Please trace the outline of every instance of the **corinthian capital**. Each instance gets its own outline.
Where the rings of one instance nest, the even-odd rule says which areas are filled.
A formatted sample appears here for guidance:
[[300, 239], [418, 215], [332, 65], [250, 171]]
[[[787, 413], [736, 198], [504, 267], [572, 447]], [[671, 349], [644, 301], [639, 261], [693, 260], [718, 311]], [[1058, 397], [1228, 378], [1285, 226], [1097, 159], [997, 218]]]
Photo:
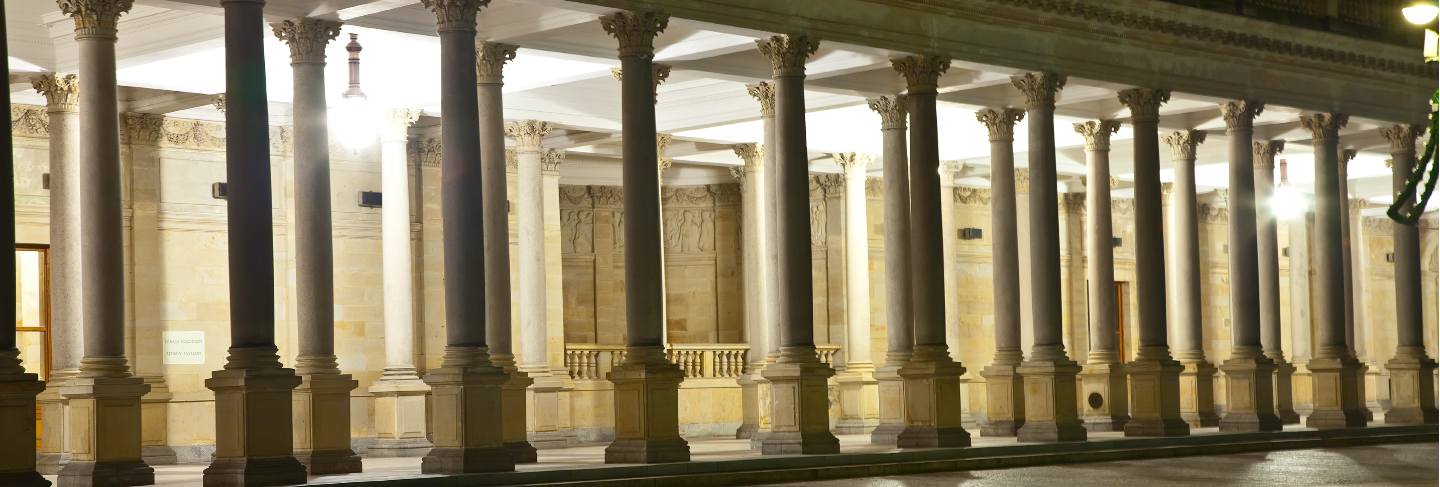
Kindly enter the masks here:
[[490, 4], [490, 0], [421, 0], [422, 5], [431, 10], [437, 17], [437, 31], [447, 31], [456, 30], [472, 32], [476, 30], [476, 18], [479, 10]]
[[905, 129], [906, 125], [906, 117], [907, 111], [903, 94], [890, 97], [880, 97], [867, 99], [867, 104], [870, 109], [878, 113], [882, 119], [882, 129]]
[[803, 34], [772, 35], [769, 39], [756, 40], [756, 44], [760, 52], [767, 57], [772, 66], [774, 76], [788, 76], [803, 75], [806, 60], [817, 51], [819, 41]]
[[747, 92], [760, 103], [762, 116], [771, 117], [774, 115], [775, 103], [775, 93], [773, 84], [766, 82], [747, 85]]
[[1196, 157], [1197, 146], [1205, 141], [1207, 132], [1191, 129], [1189, 130], [1176, 131], [1165, 136], [1164, 140], [1171, 149], [1174, 160], [1182, 160], [1193, 161]]
[[77, 77], [73, 74], [63, 76], [50, 73], [33, 76], [31, 82], [34, 89], [46, 98], [48, 111], [52, 113], [63, 112], [75, 112], [78, 108], [78, 88]]
[[299, 18], [278, 22], [271, 24], [274, 35], [279, 39], [287, 43], [290, 49], [292, 64], [311, 63], [323, 64], [325, 60], [325, 45], [338, 36], [342, 23], [335, 21], [307, 18]]
[[1120, 125], [1119, 121], [1109, 120], [1099, 120], [1073, 124], [1075, 131], [1084, 137], [1086, 149], [1092, 151], [1108, 151], [1110, 148], [1110, 141], [1111, 135], [1118, 132]]
[[407, 139], [407, 132], [410, 125], [417, 120], [422, 113], [420, 109], [390, 109], [386, 114], [386, 121], [381, 136], [383, 140], [403, 141]]
[[951, 61], [947, 58], [932, 55], [920, 55], [891, 60], [893, 68], [907, 80], [907, 93], [932, 93], [936, 91], [939, 76], [948, 70]]
[[558, 173], [560, 164], [564, 162], [566, 154], [565, 149], [553, 148], [542, 150], [541, 165], [542, 173]]
[[976, 112], [976, 119], [987, 127], [990, 141], [1013, 141], [1015, 124], [1024, 118], [1025, 114], [1023, 110], [1011, 108], [1003, 108], [999, 109], [984, 109]]
[[1284, 150], [1285, 140], [1278, 140], [1259, 141], [1253, 142], [1254, 156], [1254, 164], [1257, 169], [1267, 170], [1273, 168], [1275, 156]]
[[1348, 169], [1348, 164], [1355, 159], [1358, 154], [1357, 150], [1353, 148], [1346, 148], [1341, 151], [1338, 163], [1338, 166], [1342, 175], [1346, 173]]
[[1314, 113], [1312, 114], [1302, 115], [1300, 119], [1302, 127], [1309, 131], [1315, 140], [1333, 140], [1338, 139], [1338, 131], [1343, 128], [1348, 124], [1348, 115], [1336, 113]]
[[1254, 118], [1264, 111], [1264, 103], [1247, 100], [1238, 100], [1222, 103], [1220, 106], [1221, 113], [1229, 129], [1248, 129], [1252, 127]]
[[1068, 77], [1050, 72], [1035, 72], [1010, 77], [1013, 85], [1023, 93], [1027, 101], [1027, 108], [1046, 108], [1055, 106], [1056, 97], [1066, 84]]
[[832, 158], [842, 169], [845, 174], [849, 175], [853, 171], [859, 171], [863, 176], [863, 172], [870, 162], [870, 155], [861, 153], [850, 152], [846, 153], [838, 153], [832, 154]]
[[653, 42], [655, 37], [667, 28], [669, 15], [662, 12], [654, 11], [633, 12], [622, 11], [600, 17], [601, 26], [609, 34], [617, 39], [619, 45], [618, 52], [620, 58], [635, 57], [645, 59], [653, 59], [654, 51]]
[[1426, 128], [1422, 125], [1416, 125], [1398, 124], [1379, 129], [1380, 134], [1390, 143], [1390, 152], [1393, 154], [1403, 154], [1413, 153], [1416, 149], [1416, 139], [1424, 135]]
[[133, 5], [133, 0], [57, 0], [58, 6], [63, 14], [70, 16], [74, 19], [76, 37], [105, 37], [112, 38], [116, 37], [118, 20], [121, 15], [129, 11]]
[[518, 46], [510, 44], [482, 41], [477, 44], [477, 55], [476, 59], [477, 83], [487, 83], [498, 84], [503, 82], [503, 65], [515, 58]]
[[523, 120], [505, 124], [505, 133], [516, 140], [517, 149], [526, 150], [539, 150], [541, 147], [541, 141], [549, 132], [551, 128], [548, 122], [533, 120]]
[[1168, 90], [1143, 88], [1133, 88], [1118, 92], [1117, 96], [1120, 102], [1131, 110], [1133, 120], [1137, 121], [1153, 122], [1158, 121], [1160, 106], [1169, 101], [1172, 93]]
[[740, 158], [746, 171], [753, 171], [760, 170], [763, 166], [763, 150], [759, 144], [753, 143], [745, 143], [741, 144], [736, 144], [731, 146], [736, 156]]

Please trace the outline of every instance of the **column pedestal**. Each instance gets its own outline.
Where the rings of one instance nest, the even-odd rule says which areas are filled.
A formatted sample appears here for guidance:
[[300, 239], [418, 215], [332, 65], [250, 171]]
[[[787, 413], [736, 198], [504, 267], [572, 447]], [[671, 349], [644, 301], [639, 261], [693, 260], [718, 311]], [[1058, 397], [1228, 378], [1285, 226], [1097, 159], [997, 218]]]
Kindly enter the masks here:
[[291, 393], [295, 458], [306, 467], [309, 474], [314, 475], [361, 472], [361, 458], [353, 452], [349, 444], [350, 418], [349, 410], [350, 392], [359, 385], [349, 374], [302, 374], [300, 385]]
[[844, 373], [837, 374], [836, 379], [840, 395], [841, 415], [833, 430], [834, 434], [870, 434], [874, 428], [878, 426], [878, 403], [879, 399], [878, 382], [875, 378], [873, 367], [857, 367], [851, 364]]
[[368, 457], [421, 457], [428, 453], [432, 446], [428, 439], [424, 412], [430, 388], [412, 372], [405, 376], [383, 377], [370, 387], [369, 392], [375, 396], [375, 415], [376, 441], [367, 451]]
[[688, 461], [690, 457], [688, 444], [678, 433], [678, 387], [683, 378], [683, 371], [665, 358], [663, 350], [659, 347], [627, 347], [626, 362], [611, 371], [609, 379], [614, 385], [615, 409], [615, 440], [605, 450], [605, 463], [664, 463]]
[[1358, 400], [1356, 377], [1361, 364], [1356, 359], [1349, 357], [1315, 357], [1307, 364], [1311, 377], [1314, 402], [1312, 411], [1306, 420], [1306, 426], [1317, 429], [1333, 429], [1365, 426], [1366, 422]]
[[983, 368], [980, 374], [986, 380], [987, 406], [986, 422], [981, 426], [981, 436], [989, 437], [993, 436], [1014, 437], [1018, 429], [1024, 425], [1026, 408], [1024, 380], [1017, 370], [1019, 364], [1008, 361], [1003, 362], [997, 359], [995, 363]]
[[1243, 432], [1278, 431], [1282, 429], [1282, 423], [1274, 413], [1273, 378], [1275, 365], [1270, 359], [1262, 355], [1258, 348], [1250, 348], [1241, 353], [1241, 351], [1232, 352], [1232, 357], [1223, 362], [1221, 368], [1225, 372], [1228, 403], [1226, 415], [1219, 423], [1220, 430], [1224, 432]]
[[1090, 431], [1123, 431], [1130, 418], [1129, 412], [1126, 367], [1117, 361], [1119, 357], [1089, 360], [1080, 373], [1084, 411], [1082, 416], [1086, 429]]
[[1437, 424], [1437, 417], [1436, 393], [1434, 376], [1438, 363], [1425, 355], [1423, 348], [1417, 347], [1401, 347], [1396, 356], [1385, 364], [1391, 375], [1391, 406], [1385, 415], [1385, 424], [1398, 425]]
[[52, 418], [41, 423], [41, 440], [37, 454], [36, 471], [44, 475], [56, 475], [65, 462], [69, 462], [69, 455], [65, 448], [66, 400], [59, 390], [69, 377], [60, 377], [53, 371], [49, 381], [38, 382], [43, 388], [36, 399], [42, 418]]
[[0, 430], [12, 439], [0, 442], [0, 485], [23, 487], [47, 487], [51, 484], [36, 471], [36, 456], [33, 450], [36, 420], [35, 413], [36, 398], [45, 388], [45, 384], [38, 379], [36, 374], [23, 373], [15, 357], [19, 354], [15, 349], [0, 351], [0, 360], [10, 360], [16, 371], [0, 375]]
[[[140, 441], [140, 399], [148, 390], [142, 379], [135, 377], [74, 377], [60, 390], [67, 400], [67, 448], [70, 452], [70, 461], [60, 469], [58, 486], [122, 486], [154, 484], [154, 470], [141, 460]], [[74, 427], [82, 424], [89, 427]]]
[[532, 383], [526, 394], [527, 407], [530, 412], [528, 441], [531, 446], [538, 449], [564, 448], [574, 446], [576, 441], [569, 416], [570, 407], [569, 393], [573, 388], [573, 384], [567, 384], [565, 377], [554, 374], [542, 374], [528, 371]]
[[1283, 425], [1288, 424], [1299, 424], [1300, 416], [1295, 409], [1294, 400], [1293, 382], [1296, 371], [1296, 367], [1285, 360], [1272, 358], [1275, 364], [1274, 375], [1274, 392], [1276, 400], [1276, 415]]
[[1080, 371], [1080, 365], [1061, 356], [1054, 358], [1033, 358], [1022, 363], [1016, 370], [1023, 378], [1025, 401], [1024, 423], [1017, 431], [1018, 440], [1024, 442], [1084, 441], [1088, 434], [1079, 419], [1075, 398], [1077, 393], [1077, 375]]
[[971, 444], [969, 433], [963, 429], [963, 413], [960, 401], [960, 377], [966, 370], [950, 358], [946, 346], [916, 345], [910, 360], [897, 372], [903, 379], [905, 406], [905, 427], [897, 437], [897, 447], [905, 448], [967, 447]]
[[763, 377], [763, 366], [758, 367], [751, 365], [749, 371], [738, 378], [736, 383], [741, 386], [742, 402], [742, 423], [735, 432], [735, 439], [747, 439], [754, 438], [760, 429], [760, 410], [762, 406], [760, 399], [760, 384], [765, 381]]
[[829, 431], [828, 400], [828, 379], [836, 374], [829, 366], [819, 361], [814, 346], [799, 346], [795, 347], [782, 347], [780, 361], [767, 367], [763, 375], [770, 383], [772, 412], [770, 432], [761, 439], [761, 454], [822, 454], [839, 452], [839, 440]]
[[505, 367], [509, 379], [501, 386], [501, 402], [502, 438], [506, 449], [515, 463], [534, 463], [538, 461], [536, 448], [528, 442], [527, 428], [528, 424], [527, 405], [527, 388], [534, 383], [528, 374], [512, 367]]
[[1215, 427], [1219, 425], [1219, 418], [1215, 411], [1214, 396], [1214, 377], [1217, 369], [1206, 360], [1189, 360], [1183, 358], [1179, 361], [1183, 368], [1179, 375], [1180, 393], [1180, 407], [1181, 417], [1193, 428]]
[[[1190, 368], [1170, 358], [1166, 347], [1143, 347], [1137, 354], [1136, 360], [1124, 365], [1130, 381], [1130, 396], [1133, 406], [1130, 411], [1130, 421], [1124, 426], [1125, 436], [1189, 436], [1191, 425], [1185, 417], [1185, 398], [1192, 397], [1182, 391], [1183, 372]], [[1213, 377], [1213, 368], [1208, 376]], [[1210, 416], [1214, 416], [1212, 407]]]
[[899, 371], [908, 360], [908, 354], [903, 358], [897, 361], [887, 357], [887, 364], [875, 370], [876, 387], [878, 396], [877, 401], [879, 417], [877, 426], [871, 431], [871, 443], [877, 445], [896, 445], [900, 433], [905, 429], [904, 396], [904, 383]]
[[172, 397], [162, 376], [142, 377], [145, 383], [150, 386], [150, 391], [141, 397], [142, 459], [147, 465], [171, 465], [177, 463], [176, 453], [168, 444], [168, 402]]
[[493, 366], [484, 347], [447, 346], [441, 368], [430, 371], [423, 379], [432, 389], [433, 449], [422, 459], [421, 472], [427, 474], [452, 474], [509, 471], [514, 471], [514, 462], [504, 444], [502, 421], [502, 387], [510, 380], [504, 369]]
[[209, 486], [248, 486], [301, 484], [307, 481], [306, 467], [293, 456], [291, 423], [275, 418], [291, 418], [291, 392], [302, 382], [292, 369], [280, 367], [275, 348], [232, 349], [225, 369], [215, 371], [204, 384], [215, 393], [216, 435], [216, 449], [213, 462], [204, 471], [204, 485]]

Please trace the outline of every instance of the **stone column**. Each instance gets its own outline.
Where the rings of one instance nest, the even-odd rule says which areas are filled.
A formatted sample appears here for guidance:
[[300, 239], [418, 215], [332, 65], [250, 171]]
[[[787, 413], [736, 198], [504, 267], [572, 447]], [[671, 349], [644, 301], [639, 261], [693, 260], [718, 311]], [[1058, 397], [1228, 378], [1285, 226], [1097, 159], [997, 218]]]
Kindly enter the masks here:
[[509, 302], [488, 303], [485, 288], [485, 238], [483, 225], [484, 201], [484, 182], [477, 93], [476, 17], [485, 0], [421, 0], [436, 15], [441, 47], [441, 134], [444, 145], [441, 164], [441, 189], [445, 284], [446, 344], [440, 368], [429, 371], [423, 380], [432, 387], [431, 414], [434, 448], [422, 459], [421, 472], [428, 474], [450, 474], [514, 470], [514, 460], [504, 446], [502, 388], [510, 379], [505, 370], [491, 361], [486, 338], [487, 326], [509, 327], [508, 323], [487, 323], [487, 306], [509, 306]]
[[1342, 301], [1344, 305], [1345, 331], [1348, 353], [1359, 361], [1359, 368], [1357, 372], [1356, 395], [1362, 412], [1367, 422], [1373, 420], [1373, 414], [1368, 405], [1366, 390], [1366, 375], [1368, 368], [1364, 344], [1364, 333], [1360, 328], [1363, 324], [1363, 282], [1365, 274], [1362, 269], [1357, 274], [1357, 268], [1363, 267], [1363, 257], [1358, 264], [1353, 257], [1363, 238], [1358, 232], [1351, 232], [1352, 220], [1362, 219], [1359, 209], [1364, 205], [1363, 200], [1351, 200], [1348, 188], [1348, 165], [1358, 153], [1356, 149], [1342, 149], [1338, 161], [1338, 179], [1341, 210], [1342, 271], [1344, 288]]
[[[21, 362], [16, 342], [15, 318], [16, 314], [14, 289], [13, 285], [3, 298], [6, 316], [0, 326], [0, 431], [7, 431], [16, 437], [0, 443], [0, 483], [22, 487], [46, 487], [51, 484], [36, 471], [36, 450], [34, 441], [36, 418], [36, 397], [46, 386], [35, 373], [27, 373]], [[15, 242], [15, 203], [13, 190], [0, 195], [0, 206], [4, 209], [0, 222], [0, 241], [13, 249]], [[14, 188], [14, 162], [12, 137], [6, 136], [0, 144], [0, 185], [10, 188]], [[0, 274], [11, 276], [16, 274], [15, 259], [10, 257], [0, 264]], [[6, 43], [0, 43], [0, 65], [8, 73], [9, 65]], [[10, 109], [10, 94], [7, 90], [0, 98], [6, 111]], [[11, 133], [11, 121], [7, 118], [0, 125], [6, 135]], [[0, 39], [5, 35], [4, 12], [0, 10]], [[56, 135], [52, 128], [52, 142]], [[37, 369], [44, 364], [36, 364]]]
[[678, 388], [684, 373], [666, 358], [664, 351], [664, 315], [661, 305], [665, 299], [662, 256], [663, 244], [658, 223], [661, 219], [655, 120], [655, 84], [653, 80], [653, 39], [668, 25], [668, 15], [656, 12], [622, 12], [601, 16], [602, 28], [619, 41], [619, 57], [626, 75], [622, 80], [622, 110], [625, 259], [627, 342], [625, 362], [611, 371], [610, 380], [614, 383], [616, 440], [606, 448], [606, 463], [657, 463], [689, 460], [689, 446], [678, 432]]
[[[78, 180], [80, 226], [85, 232], [79, 247], [80, 302], [84, 335], [84, 351], [78, 374], [66, 380], [60, 391], [68, 402], [65, 433], [70, 459], [59, 471], [60, 485], [89, 485], [97, 483], [112, 485], [145, 485], [154, 483], [153, 469], [141, 460], [141, 398], [150, 388], [141, 378], [133, 376], [125, 354], [124, 266], [115, 53], [118, 18], [131, 8], [131, 0], [91, 0], [59, 3], [63, 13], [75, 19], [75, 38], [79, 51], [79, 112]], [[18, 431], [31, 431], [32, 425]]]
[[[551, 148], [543, 151], [540, 163], [541, 196], [542, 204], [535, 209], [543, 211], [541, 218], [543, 234], [543, 270], [546, 274], [543, 331], [543, 342], [531, 335], [528, 342], [522, 342], [522, 369], [528, 368], [531, 378], [536, 381], [529, 389], [531, 443], [538, 448], [551, 448], [571, 446], [576, 442], [569, 399], [575, 386], [564, 363], [564, 328], [561, 241], [559, 169], [565, 158], [566, 150]], [[541, 364], [549, 366], [549, 373], [544, 375], [539, 373]], [[539, 357], [534, 365], [526, 357]]]
[[938, 78], [949, 68], [949, 59], [932, 55], [921, 55], [892, 60], [893, 67], [907, 80], [906, 99], [910, 122], [910, 160], [915, 170], [910, 171], [910, 211], [911, 303], [913, 307], [914, 347], [910, 358], [898, 372], [904, 381], [905, 409], [904, 419], [906, 425], [897, 438], [897, 446], [904, 448], [958, 447], [970, 445], [970, 435], [962, 427], [963, 417], [960, 392], [960, 377], [966, 370], [951, 358], [946, 342], [944, 267], [951, 264], [944, 259], [942, 239], [947, 238], [941, 224], [941, 204], [950, 204], [952, 196], [941, 195], [936, 100]]
[[66, 402], [59, 389], [68, 379], [78, 374], [83, 347], [80, 260], [82, 230], [80, 208], [78, 148], [80, 144], [77, 80], [75, 75], [42, 74], [32, 78], [32, 87], [46, 98], [49, 117], [49, 158], [50, 188], [49, 192], [50, 242], [49, 266], [50, 280], [50, 308], [51, 372], [45, 381], [45, 391], [38, 396], [42, 417], [52, 419], [44, 422], [37, 469], [43, 474], [54, 475], [70, 455], [64, 449]]
[[[751, 362], [762, 361], [767, 365], [778, 361], [780, 342], [780, 324], [783, 320], [777, 303], [780, 298], [779, 257], [776, 246], [777, 224], [777, 168], [775, 152], [775, 87], [771, 82], [763, 82], [747, 85], [747, 92], [759, 102], [763, 129], [763, 142], [760, 147], [763, 169], [760, 173], [763, 179], [763, 194], [760, 205], [764, 220], [758, 224], [763, 225], [765, 234], [765, 282], [763, 331], [766, 336], [766, 349], [759, 351], [752, 350]], [[772, 406], [770, 382], [764, 376], [762, 367], [755, 375], [759, 423], [758, 433], [750, 436], [752, 449], [761, 449], [761, 438], [770, 431]]]
[[421, 114], [420, 110], [396, 109], [389, 112], [380, 135], [382, 192], [386, 200], [382, 208], [382, 253], [385, 354], [386, 362], [382, 376], [368, 389], [375, 397], [375, 419], [376, 439], [366, 454], [373, 457], [422, 457], [432, 445], [427, 438], [425, 404], [430, 388], [418, 377], [414, 361], [414, 277], [411, 238], [411, 207], [407, 153], [408, 128]]
[[762, 150], [757, 143], [732, 145], [733, 152], [742, 160], [742, 167], [732, 169], [739, 179], [742, 190], [742, 252], [745, 336], [749, 347], [745, 372], [737, 381], [742, 389], [742, 423], [736, 432], [736, 439], [754, 438], [760, 427], [760, 383], [764, 380], [761, 374], [765, 366], [765, 352], [769, 349], [767, 327], [768, 262], [766, 217], [763, 208], [766, 195], [766, 183]]
[[1229, 146], [1228, 210], [1229, 214], [1229, 271], [1232, 347], [1230, 357], [1220, 366], [1226, 376], [1227, 410], [1219, 425], [1222, 432], [1279, 431], [1283, 426], [1274, 411], [1273, 385], [1274, 363], [1263, 353], [1261, 338], [1257, 218], [1253, 152], [1253, 119], [1263, 111], [1264, 103], [1242, 100], [1221, 103], [1221, 113], [1226, 123]]
[[899, 433], [905, 428], [904, 415], [905, 404], [903, 382], [898, 372], [909, 359], [913, 348], [913, 308], [907, 305], [911, 300], [910, 264], [910, 212], [908, 190], [908, 161], [906, 137], [906, 103], [902, 95], [867, 99], [868, 106], [880, 115], [883, 147], [882, 163], [884, 191], [885, 284], [887, 337], [887, 352], [884, 365], [876, 370], [879, 416], [879, 424], [871, 433], [871, 444], [895, 446]]
[[[536, 449], [527, 440], [527, 388], [538, 379], [523, 368], [517, 368], [511, 344], [512, 321], [511, 306], [511, 281], [509, 222], [510, 210], [507, 195], [505, 136], [507, 127], [504, 121], [502, 88], [504, 64], [515, 57], [517, 45], [481, 41], [477, 46], [476, 68], [480, 118], [481, 176], [484, 199], [482, 205], [485, 240], [485, 278], [486, 302], [493, 304], [486, 307], [486, 340], [494, 364], [505, 369], [509, 377], [502, 389], [501, 410], [503, 442], [516, 463], [533, 463], [537, 461]], [[537, 319], [543, 341], [545, 317], [543, 294], [544, 278], [540, 278], [541, 299]], [[541, 366], [539, 372], [548, 375], [549, 368], [541, 346], [538, 358], [525, 357], [526, 362], [537, 360]], [[540, 266], [543, 273], [543, 246]], [[538, 142], [534, 154], [539, 157]], [[543, 224], [534, 229], [543, 232]], [[537, 173], [534, 183], [540, 183]], [[532, 208], [544, 209], [542, 204]]]
[[1086, 408], [1083, 415], [1088, 431], [1122, 431], [1129, 420], [1127, 382], [1118, 347], [1115, 317], [1117, 310], [1114, 287], [1114, 269], [1109, 160], [1110, 136], [1118, 131], [1120, 123], [1109, 120], [1099, 120], [1074, 124], [1074, 130], [1085, 138], [1087, 170], [1086, 181], [1086, 276], [1088, 287], [1090, 347], [1085, 365], [1080, 375]]
[[[1130, 379], [1131, 418], [1124, 428], [1127, 436], [1183, 436], [1189, 434], [1189, 427], [1181, 417], [1181, 364], [1172, 358], [1168, 344], [1165, 282], [1164, 231], [1159, 174], [1159, 107], [1171, 98], [1168, 90], [1136, 88], [1118, 92], [1118, 100], [1130, 109], [1132, 117], [1135, 188], [1134, 214], [1136, 227], [1136, 284], [1138, 345], [1135, 358], [1124, 367]], [[1188, 160], [1193, 168], [1194, 144], [1189, 144]], [[1173, 148], [1176, 144], [1167, 137]]]
[[[1384, 416], [1385, 424], [1437, 424], [1437, 411], [1434, 373], [1437, 367], [1436, 361], [1427, 355], [1424, 344], [1419, 224], [1409, 225], [1393, 222], [1397, 349], [1393, 358], [1385, 364], [1391, 375], [1391, 406]], [[1419, 125], [1394, 125], [1380, 129], [1381, 133], [1390, 143], [1393, 190], [1398, 194], [1413, 171], [1415, 163], [1416, 139], [1424, 133], [1424, 127]], [[1403, 212], [1412, 211], [1414, 203], [1410, 201], [1399, 209]]]
[[868, 222], [865, 190], [866, 168], [871, 160], [868, 154], [842, 153], [833, 155], [834, 160], [842, 168], [844, 180], [844, 264], [846, 307], [845, 371], [835, 377], [840, 389], [841, 414], [834, 429], [835, 434], [868, 434], [877, 424], [878, 393], [874, 376], [875, 367], [870, 355], [870, 295]]
[[1021, 337], [1021, 301], [1017, 204], [1013, 141], [1014, 125], [1025, 117], [1025, 111], [1011, 108], [981, 110], [976, 113], [977, 120], [987, 127], [990, 141], [991, 197], [992, 284], [994, 305], [995, 354], [993, 363], [979, 373], [986, 381], [987, 403], [987, 418], [981, 429], [981, 436], [1014, 436], [1025, 420], [1025, 395], [1023, 378], [1016, 370], [1023, 360]]
[[299, 344], [296, 368], [303, 382], [293, 393], [295, 455], [311, 474], [331, 474], [361, 472], [361, 459], [350, 449], [350, 391], [359, 385], [351, 376], [340, 372], [334, 352], [334, 319], [333, 248], [328, 131], [324, 72], [326, 44], [338, 35], [341, 23], [335, 21], [301, 18], [271, 24], [275, 35], [290, 46], [293, 77], [294, 168], [296, 297]]
[[291, 391], [302, 382], [292, 369], [281, 367], [274, 338], [275, 309], [272, 198], [269, 150], [268, 104], [265, 93], [263, 0], [223, 0], [225, 14], [226, 106], [227, 215], [231, 346], [224, 369], [213, 372], [205, 385], [216, 394], [216, 449], [214, 461], [203, 472], [207, 485], [282, 485], [306, 482], [306, 469], [293, 455]]
[[1312, 134], [1315, 157], [1315, 228], [1314, 241], [1316, 269], [1314, 283], [1317, 289], [1314, 314], [1317, 331], [1315, 353], [1307, 365], [1312, 377], [1313, 410], [1305, 422], [1309, 428], [1328, 429], [1364, 426], [1366, 422], [1357, 395], [1360, 364], [1348, 351], [1345, 316], [1341, 220], [1347, 205], [1340, 193], [1338, 131], [1348, 123], [1348, 114], [1316, 113], [1300, 116], [1301, 125]]
[[838, 439], [829, 431], [827, 381], [835, 372], [818, 358], [813, 335], [810, 229], [804, 90], [804, 62], [818, 49], [818, 41], [802, 35], [778, 35], [757, 41], [760, 52], [771, 62], [775, 95], [775, 134], [774, 149], [776, 209], [775, 237], [778, 265], [773, 268], [779, 279], [777, 307], [780, 318], [780, 353], [776, 363], [767, 367], [764, 373], [772, 387], [772, 429], [762, 439], [762, 454], [791, 454], [838, 453]]
[[1264, 354], [1276, 365], [1273, 380], [1275, 412], [1282, 424], [1298, 424], [1300, 415], [1294, 410], [1291, 380], [1296, 368], [1286, 361], [1282, 345], [1279, 270], [1279, 250], [1276, 220], [1271, 203], [1274, 192], [1274, 178], [1275, 156], [1284, 149], [1284, 140], [1255, 141], [1253, 146], [1257, 239], [1257, 256], [1259, 276], [1260, 338]]
[[1169, 282], [1175, 304], [1174, 317], [1177, 341], [1176, 357], [1183, 367], [1180, 377], [1180, 416], [1193, 428], [1218, 426], [1219, 420], [1214, 404], [1214, 385], [1215, 367], [1205, 359], [1201, 299], [1201, 278], [1199, 254], [1198, 207], [1195, 180], [1195, 155], [1197, 146], [1205, 141], [1206, 133], [1198, 130], [1184, 130], [1168, 134], [1164, 140], [1171, 149], [1175, 177], [1171, 205], [1171, 245], [1169, 251], [1173, 275]]
[[1025, 424], [1016, 432], [1020, 441], [1078, 441], [1086, 439], [1086, 431], [1078, 418], [1076, 380], [1080, 367], [1067, 357], [1063, 341], [1061, 322], [1063, 302], [1061, 295], [1059, 250], [1059, 228], [1055, 173], [1054, 114], [1056, 97], [1068, 78], [1053, 73], [1041, 72], [1013, 76], [1010, 81], [1026, 96], [1029, 137], [1029, 179], [1035, 190], [1029, 192], [1031, 296], [1034, 343], [1030, 359], [1022, 363], [1017, 372], [1023, 376], [1026, 394]]
[[939, 162], [940, 211], [942, 254], [942, 266], [944, 287], [943, 292], [945, 310], [946, 344], [955, 343], [955, 347], [950, 348], [951, 360], [960, 361], [960, 349], [959, 345], [961, 337], [960, 320], [962, 313], [960, 301], [960, 286], [957, 265], [957, 227], [955, 217], [956, 188], [955, 180], [965, 168], [964, 162], [957, 160]]

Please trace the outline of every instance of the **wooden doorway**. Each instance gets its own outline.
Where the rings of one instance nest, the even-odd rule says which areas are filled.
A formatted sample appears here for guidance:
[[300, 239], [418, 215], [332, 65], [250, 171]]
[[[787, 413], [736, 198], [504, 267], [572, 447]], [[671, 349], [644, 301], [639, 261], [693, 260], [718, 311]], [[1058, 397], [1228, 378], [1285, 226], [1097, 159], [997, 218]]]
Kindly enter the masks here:
[[[22, 363], [28, 371], [38, 374], [41, 380], [47, 380], [51, 372], [52, 362], [50, 295], [49, 246], [42, 244], [17, 244], [15, 249], [16, 273], [14, 277], [16, 306], [16, 342]], [[36, 405], [36, 446], [39, 447], [42, 420], [40, 406]]]

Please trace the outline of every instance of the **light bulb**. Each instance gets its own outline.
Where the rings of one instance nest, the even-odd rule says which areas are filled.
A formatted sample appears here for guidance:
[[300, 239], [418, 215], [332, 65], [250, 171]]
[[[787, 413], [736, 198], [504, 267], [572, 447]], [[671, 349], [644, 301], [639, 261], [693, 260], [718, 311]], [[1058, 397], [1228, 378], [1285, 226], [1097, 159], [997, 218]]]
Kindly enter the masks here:
[[1418, 1], [1402, 9], [1402, 14], [1407, 21], [1413, 24], [1420, 25], [1427, 25], [1434, 21], [1440, 12], [1440, 9], [1434, 1]]
[[1306, 210], [1307, 204], [1306, 197], [1292, 186], [1284, 185], [1276, 188], [1270, 202], [1272, 212], [1277, 219], [1282, 220], [1292, 220], [1304, 214]]

